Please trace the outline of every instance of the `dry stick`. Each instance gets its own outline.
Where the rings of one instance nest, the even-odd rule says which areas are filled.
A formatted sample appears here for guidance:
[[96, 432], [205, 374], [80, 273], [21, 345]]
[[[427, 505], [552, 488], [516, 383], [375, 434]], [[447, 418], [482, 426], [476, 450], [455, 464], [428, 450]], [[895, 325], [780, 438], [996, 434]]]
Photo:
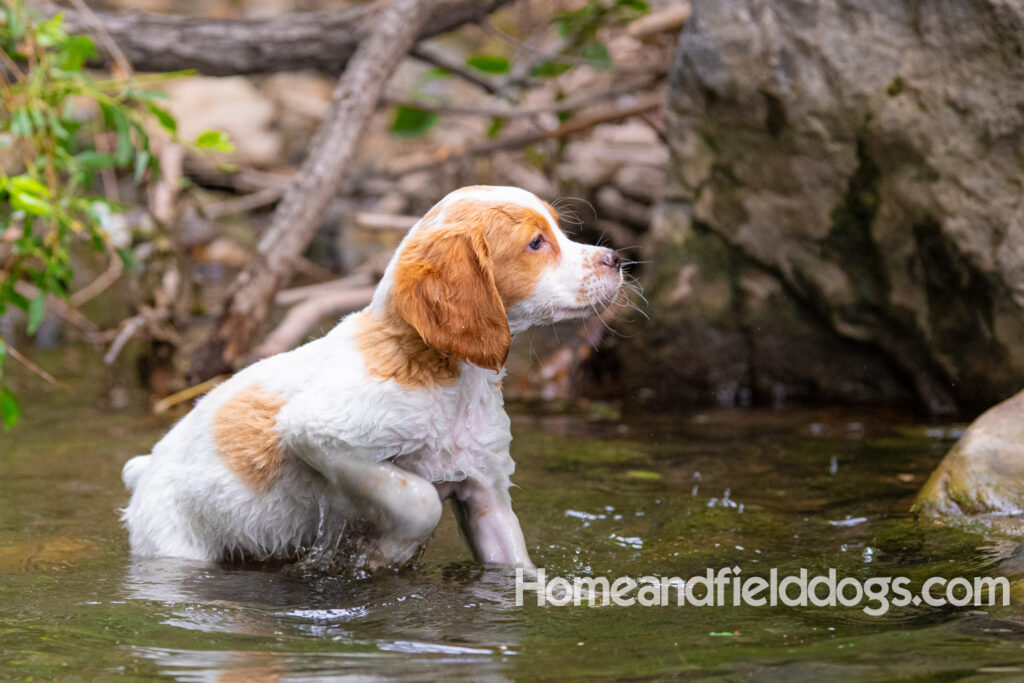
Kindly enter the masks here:
[[[61, 298], [48, 293], [46, 304], [48, 309], [84, 333], [87, 338], [100, 332], [99, 327], [78, 310], [69, 305]], [[39, 291], [34, 285], [24, 281], [20, 281], [15, 284], [16, 291], [26, 298], [31, 299], [38, 295]]]
[[603, 123], [611, 123], [659, 109], [663, 101], [663, 94], [659, 92], [649, 94], [639, 98], [633, 105], [612, 109], [586, 116], [581, 116], [551, 130], [533, 131], [447, 152], [443, 157], [425, 162], [398, 164], [368, 174], [367, 178], [383, 177], [392, 178], [431, 169], [453, 161], [490, 155], [496, 152], [518, 149], [540, 142], [555, 139], [561, 139]]
[[158, 415], [165, 413], [172, 407], [183, 402], [204, 394], [211, 390], [224, 381], [230, 378], [230, 375], [220, 375], [204, 382], [187, 388], [163, 399], [154, 404], [152, 412]]
[[292, 349], [306, 339], [316, 324], [328, 316], [335, 316], [355, 311], [367, 306], [373, 298], [375, 286], [365, 286], [357, 288], [329, 291], [310, 297], [291, 308], [281, 322], [252, 353], [253, 357], [259, 359]]
[[[552, 104], [506, 111], [493, 108], [427, 103], [387, 96], [383, 98], [388, 102], [455, 114], [503, 116], [508, 118], [530, 116], [543, 113], [557, 113], [576, 110], [648, 87], [657, 83], [662, 74], [656, 73], [651, 78], [617, 86], [603, 92], [594, 93]], [[279, 175], [242, 170], [241, 174], [245, 188], [260, 188], [248, 194], [216, 203], [204, 208], [202, 214], [210, 220], [275, 204], [284, 192], [287, 180]], [[517, 145], [526, 146], [537, 141], [533, 134], [526, 134], [506, 143], [507, 138], [486, 144], [479, 152], [470, 151], [465, 155], [472, 156], [487, 153], [488, 145], [501, 144], [504, 149], [515, 149]], [[618, 110], [601, 112], [592, 117], [580, 117], [590, 123], [585, 127], [615, 120], [623, 115]], [[581, 131], [579, 127], [566, 124], [554, 132], [541, 134], [550, 138], [558, 138], [561, 130], [567, 135]], [[373, 177], [382, 174], [390, 176], [404, 175], [402, 171], [390, 171], [384, 169], [368, 174]], [[212, 179], [213, 173], [212, 169], [196, 170], [193, 175], [207, 174]], [[445, 156], [444, 161], [461, 158], [464, 153], [454, 153]], [[221, 183], [228, 177], [220, 174], [217, 178]], [[414, 165], [411, 172], [419, 170]], [[430, 167], [437, 162], [429, 162]], [[357, 182], [366, 178], [356, 178]]]
[[69, 387], [55, 378], [36, 364], [22, 354], [9, 344], [6, 344], [6, 352], [17, 361], [29, 370], [39, 376], [52, 385], [67, 390]]
[[650, 87], [656, 83], [657, 77], [655, 76], [611, 87], [604, 91], [533, 107], [487, 106], [462, 105], [451, 103], [425, 101], [388, 95], [385, 98], [388, 103], [448, 114], [474, 116], [512, 118], [520, 118], [549, 113], [561, 113], [577, 110], [627, 94]]
[[463, 65], [461, 61], [455, 59], [437, 47], [426, 44], [422, 44], [411, 49], [409, 54], [416, 59], [449, 72], [469, 83], [492, 95], [499, 94], [500, 86], [489, 80], [475, 74]]
[[296, 261], [316, 233], [328, 205], [336, 193], [346, 169], [352, 165], [364, 132], [391, 75], [415, 41], [426, 20], [449, 4], [444, 0], [394, 0], [377, 18], [372, 32], [353, 55], [333, 94], [330, 109], [310, 145], [310, 153], [275, 210], [271, 224], [260, 240], [255, 258], [234, 282], [222, 313], [213, 331], [193, 355], [191, 374], [193, 378], [204, 379], [227, 372], [245, 356], [268, 313], [275, 294], [293, 273]]
[[[373, 2], [338, 11], [302, 12], [264, 18], [232, 19], [131, 12], [95, 12], [104, 29], [138, 71], [159, 72], [193, 69], [208, 75], [230, 75], [315, 70], [339, 75], [358, 47], [379, 24], [378, 19], [389, 11], [389, 2]], [[510, 0], [437, 0], [427, 20], [416, 22], [416, 39], [424, 39], [448, 32], [464, 24], [478, 20]], [[65, 23], [71, 33], [95, 33], [92, 24], [80, 11], [65, 11]], [[63, 9], [52, 4], [38, 3], [39, 7], [52, 16]], [[402, 24], [406, 18], [399, 17], [396, 24]]]
[[109, 264], [106, 270], [98, 277], [90, 283], [72, 294], [69, 299], [72, 307], [77, 308], [94, 298], [107, 289], [121, 276], [124, 268], [123, 261], [120, 255], [112, 249], [108, 249]]

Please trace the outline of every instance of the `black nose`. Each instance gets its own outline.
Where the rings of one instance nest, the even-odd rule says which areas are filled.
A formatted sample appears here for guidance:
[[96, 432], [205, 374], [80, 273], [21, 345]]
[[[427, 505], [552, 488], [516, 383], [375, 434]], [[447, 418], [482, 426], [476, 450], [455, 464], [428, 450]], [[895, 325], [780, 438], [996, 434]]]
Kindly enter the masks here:
[[616, 269], [620, 268], [621, 260], [618, 254], [614, 251], [610, 249], [607, 249], [602, 257], [601, 262], [605, 266]]

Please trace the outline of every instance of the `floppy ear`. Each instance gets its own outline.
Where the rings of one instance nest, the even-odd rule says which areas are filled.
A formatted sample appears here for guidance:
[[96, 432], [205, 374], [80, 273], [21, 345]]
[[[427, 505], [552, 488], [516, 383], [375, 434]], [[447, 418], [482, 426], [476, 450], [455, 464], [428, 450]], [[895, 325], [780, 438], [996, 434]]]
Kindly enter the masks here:
[[441, 228], [412, 236], [399, 255], [396, 265], [392, 295], [398, 314], [416, 330], [425, 343], [447, 356], [470, 362], [484, 368], [499, 370], [507, 358], [511, 337], [505, 310], [497, 290], [491, 268], [488, 249], [481, 230], [454, 230]]

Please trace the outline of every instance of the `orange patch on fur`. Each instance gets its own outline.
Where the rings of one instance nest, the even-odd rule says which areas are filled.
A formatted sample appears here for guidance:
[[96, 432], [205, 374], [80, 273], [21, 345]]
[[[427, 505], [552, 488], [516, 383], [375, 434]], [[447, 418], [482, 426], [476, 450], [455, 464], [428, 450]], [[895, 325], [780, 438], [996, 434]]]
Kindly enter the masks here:
[[443, 355], [436, 349], [427, 345], [416, 330], [409, 323], [391, 314], [379, 316], [367, 312], [360, 314], [355, 340], [364, 359], [367, 371], [371, 376], [383, 379], [393, 379], [409, 389], [453, 382], [459, 375], [458, 362], [454, 359]]
[[481, 367], [497, 370], [505, 362], [511, 338], [504, 307], [495, 284], [488, 245], [478, 221], [454, 221], [446, 207], [442, 225], [416, 232], [403, 248], [396, 263], [390, 304], [393, 314], [410, 324], [427, 344], [444, 356], [473, 363]]
[[275, 428], [278, 413], [285, 403], [285, 399], [277, 395], [263, 391], [257, 384], [237, 392], [220, 407], [214, 416], [213, 429], [214, 440], [220, 456], [234, 473], [254, 490], [263, 491], [269, 488], [282, 466], [285, 455]]
[[[530, 296], [544, 270], [555, 265], [560, 255], [557, 239], [546, 217], [536, 210], [516, 204], [486, 204], [471, 200], [463, 200], [452, 204], [445, 212], [445, 225], [476, 226], [482, 230], [490, 250], [490, 259], [494, 280], [503, 304], [507, 307]], [[527, 245], [538, 234], [543, 236], [546, 243], [540, 252], [529, 251]], [[558, 215], [547, 205], [554, 218]]]

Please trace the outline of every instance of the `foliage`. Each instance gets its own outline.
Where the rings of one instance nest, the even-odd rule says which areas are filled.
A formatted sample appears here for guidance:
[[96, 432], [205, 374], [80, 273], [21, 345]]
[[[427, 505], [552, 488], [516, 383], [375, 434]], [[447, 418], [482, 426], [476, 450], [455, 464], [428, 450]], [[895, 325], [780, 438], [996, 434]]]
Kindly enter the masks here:
[[396, 109], [391, 128], [392, 135], [403, 138], [411, 138], [421, 136], [431, 129], [439, 120], [438, 113], [414, 107], [399, 104]]
[[[142, 87], [146, 82], [167, 77], [96, 79], [84, 68], [97, 53], [91, 38], [67, 33], [60, 14], [46, 20], [24, 6], [23, 0], [0, 3], [0, 316], [13, 306], [27, 312], [27, 333], [34, 334], [44, 316], [48, 296], [67, 298], [73, 275], [71, 250], [78, 244], [94, 250], [106, 250], [111, 216], [122, 208], [97, 193], [101, 172], [118, 169], [132, 174], [137, 182], [158, 171], [148, 131], [161, 130], [175, 138], [178, 123], [159, 103], [165, 94]], [[6, 341], [0, 337], [0, 419], [8, 429], [18, 419], [18, 401], [3, 381], [2, 364], [9, 352]], [[197, 139], [196, 145], [222, 151], [229, 146], [221, 133], [209, 132]]]
[[[525, 58], [532, 60], [526, 71], [532, 79], [553, 79], [563, 75], [583, 64], [601, 72], [612, 70], [615, 66], [608, 48], [599, 38], [599, 31], [604, 28], [622, 26], [646, 14], [650, 7], [641, 0], [587, 0], [579, 9], [557, 13], [552, 23], [563, 42], [556, 53], [538, 56], [530, 51]], [[423, 135], [437, 124], [439, 117], [438, 113], [399, 104], [395, 110], [391, 130], [396, 137], [411, 138]], [[464, 63], [472, 70], [494, 76], [510, 75], [513, 65], [507, 56], [492, 54], [478, 54], [467, 58]], [[423, 82], [429, 82], [451, 74], [434, 66], [423, 75]], [[504, 124], [504, 119], [494, 118], [487, 137], [494, 137]]]

